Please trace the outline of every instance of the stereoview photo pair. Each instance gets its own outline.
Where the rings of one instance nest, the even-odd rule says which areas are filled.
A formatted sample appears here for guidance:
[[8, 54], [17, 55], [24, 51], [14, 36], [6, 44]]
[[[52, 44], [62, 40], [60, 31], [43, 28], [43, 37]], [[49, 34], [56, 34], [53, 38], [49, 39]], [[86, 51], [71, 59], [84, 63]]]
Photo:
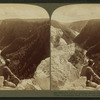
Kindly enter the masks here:
[[[100, 4], [78, 4], [66, 5], [58, 8], [49, 16], [48, 12], [43, 8], [35, 5], [27, 4], [0, 4], [0, 90], [100, 90], [100, 33]], [[50, 19], [51, 16], [51, 21]]]

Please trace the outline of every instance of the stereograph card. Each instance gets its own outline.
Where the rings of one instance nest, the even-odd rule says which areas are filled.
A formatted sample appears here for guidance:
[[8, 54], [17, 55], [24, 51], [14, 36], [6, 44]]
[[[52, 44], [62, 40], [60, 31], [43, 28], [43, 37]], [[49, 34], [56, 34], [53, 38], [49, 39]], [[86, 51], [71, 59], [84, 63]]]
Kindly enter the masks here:
[[67, 3], [0, 3], [0, 97], [100, 97], [100, 30], [99, 32], [100, 26], [100, 4], [98, 3], [92, 4], [94, 3], [71, 3], [65, 2]]

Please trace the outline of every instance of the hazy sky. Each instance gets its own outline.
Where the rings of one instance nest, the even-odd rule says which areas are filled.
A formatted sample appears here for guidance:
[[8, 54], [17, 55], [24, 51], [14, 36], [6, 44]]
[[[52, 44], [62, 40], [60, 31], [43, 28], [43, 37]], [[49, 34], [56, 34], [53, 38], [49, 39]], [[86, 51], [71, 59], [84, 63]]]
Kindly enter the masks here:
[[32, 19], [36, 18], [34, 19], [39, 18], [49, 18], [49, 16], [45, 9], [44, 9], [40, 7], [35, 5], [23, 4], [0, 4], [0, 19], [4, 19], [15, 18], [28, 19]]
[[74, 5], [69, 5], [63, 6], [58, 8], [53, 12], [52, 19], [55, 20], [62, 22], [69, 22], [67, 23], [81, 20], [96, 19], [100, 19], [100, 4], [72, 4]]

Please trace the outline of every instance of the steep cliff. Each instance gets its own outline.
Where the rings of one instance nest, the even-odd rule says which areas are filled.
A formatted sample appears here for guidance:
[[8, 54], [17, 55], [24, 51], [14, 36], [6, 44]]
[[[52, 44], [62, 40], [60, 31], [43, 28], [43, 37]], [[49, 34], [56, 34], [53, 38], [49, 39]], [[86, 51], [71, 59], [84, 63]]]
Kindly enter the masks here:
[[[79, 78], [79, 73], [77, 68], [76, 68], [68, 61], [70, 58], [75, 52], [75, 45], [76, 44], [72, 43], [68, 45], [67, 43], [63, 42], [61, 43], [62, 38], [61, 38], [63, 34], [60, 29], [52, 27], [51, 30], [52, 30], [51, 37], [52, 38], [51, 41], [52, 45], [51, 50], [51, 85], [52, 89], [60, 89], [60, 87], [65, 86], [63, 85], [67, 82], [71, 82], [70, 83], [74, 81], [74, 80]], [[59, 40], [58, 42], [55, 38], [58, 38]], [[55, 41], [57, 45], [58, 43], [58, 45], [55, 46]]]
[[50, 31], [49, 20], [47, 19], [31, 20], [25, 19], [27, 20], [16, 19], [12, 19], [10, 20], [6, 20], [2, 21], [0, 29], [1, 30], [0, 33], [1, 37], [0, 38], [0, 45], [2, 49], [1, 55], [5, 58], [3, 59], [10, 59], [11, 61], [9, 65], [9, 67], [13, 73], [19, 77], [20, 79], [29, 78], [33, 77], [35, 71], [37, 67], [40, 63], [41, 61], [50, 56]]

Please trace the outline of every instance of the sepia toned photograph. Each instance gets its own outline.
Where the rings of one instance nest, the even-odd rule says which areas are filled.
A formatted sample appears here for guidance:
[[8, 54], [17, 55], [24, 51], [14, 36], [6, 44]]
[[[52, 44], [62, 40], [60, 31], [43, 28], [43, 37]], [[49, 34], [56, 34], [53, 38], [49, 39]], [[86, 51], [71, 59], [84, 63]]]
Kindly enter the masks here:
[[49, 16], [46, 10], [41, 7], [35, 5], [25, 4], [0, 4], [0, 90], [50, 90], [50, 27]]
[[100, 30], [100, 4], [69, 4], [71, 5], [66, 5], [58, 8], [54, 11], [51, 17], [51, 38], [50, 36], [51, 42], [51, 89], [54, 90], [100, 90]]

